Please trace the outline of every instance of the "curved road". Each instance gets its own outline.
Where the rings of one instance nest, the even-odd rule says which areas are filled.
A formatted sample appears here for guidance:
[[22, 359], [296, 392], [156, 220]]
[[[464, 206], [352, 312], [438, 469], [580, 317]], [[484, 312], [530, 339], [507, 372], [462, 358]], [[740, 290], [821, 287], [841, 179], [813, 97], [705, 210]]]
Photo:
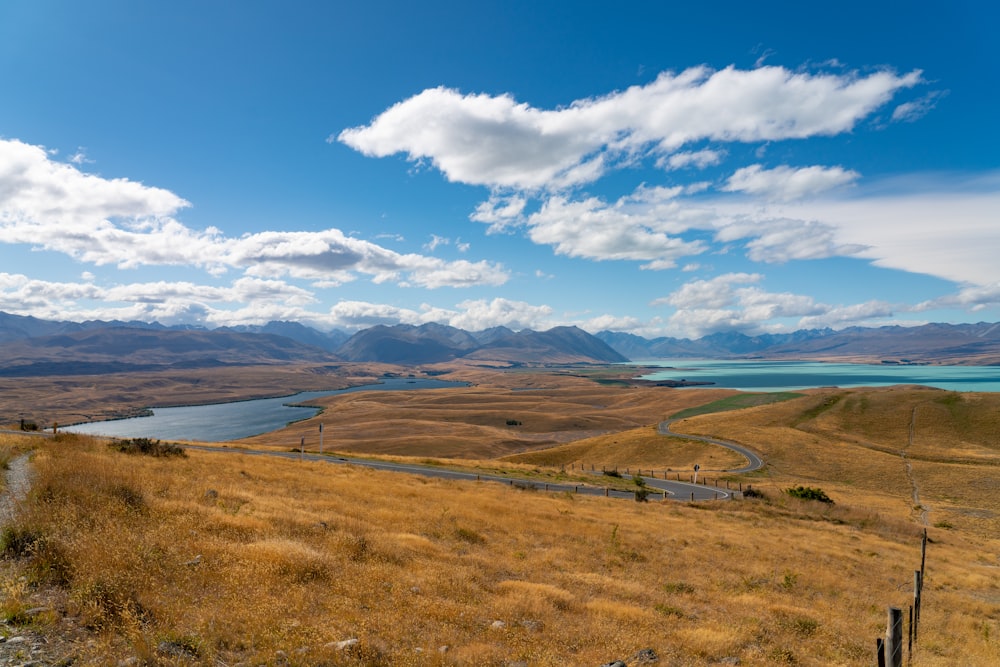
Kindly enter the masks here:
[[658, 431], [661, 435], [677, 437], [705, 442], [721, 446], [737, 452], [747, 459], [748, 465], [742, 468], [723, 471], [730, 473], [745, 473], [754, 471], [760, 469], [764, 464], [763, 460], [756, 454], [745, 447], [729, 442], [708, 437], [679, 433], [671, 430], [670, 425], [679, 419], [669, 419], [658, 424]]
[[[268, 456], [361, 466], [379, 470], [415, 474], [444, 479], [497, 482], [513, 486], [551, 491], [630, 499], [635, 498], [635, 492], [630, 490], [619, 490], [586, 484], [550, 483], [501, 475], [485, 475], [433, 467], [309, 453], [302, 453], [290, 451], [256, 450], [230, 447], [195, 445], [182, 445], [186, 448], [209, 452], [236, 452], [254, 456]], [[646, 487], [663, 493], [665, 498], [682, 501], [701, 500], [725, 500], [734, 497], [731, 491], [710, 486], [644, 477]], [[662, 421], [658, 426], [658, 434], [701, 441], [731, 449], [744, 456], [748, 461], [748, 466], [722, 472], [744, 473], [756, 470], [763, 466], [762, 458], [746, 448], [729, 442], [707, 437], [679, 433], [671, 430], [670, 426], [676, 419]], [[12, 433], [52, 437], [49, 433], [12, 431]]]
[[[274, 451], [198, 445], [183, 445], [189, 449], [211, 452], [237, 452], [253, 456], [268, 456], [361, 466], [379, 470], [415, 474], [444, 479], [496, 482], [518, 487], [631, 499], [635, 497], [635, 491], [619, 490], [585, 484], [578, 485], [546, 482], [498, 475], [489, 475], [418, 465], [397, 463], [356, 458], [289, 451]], [[648, 488], [663, 492], [665, 498], [684, 501], [697, 500], [725, 500], [734, 497], [731, 491], [705, 485], [643, 477]], [[763, 461], [754, 453], [740, 445], [707, 437], [689, 435], [675, 432], [670, 429], [671, 423], [677, 420], [667, 420], [658, 424], [658, 432], [663, 435], [702, 441], [731, 449], [747, 458], [748, 466], [723, 472], [741, 473], [754, 471], [763, 466]]]

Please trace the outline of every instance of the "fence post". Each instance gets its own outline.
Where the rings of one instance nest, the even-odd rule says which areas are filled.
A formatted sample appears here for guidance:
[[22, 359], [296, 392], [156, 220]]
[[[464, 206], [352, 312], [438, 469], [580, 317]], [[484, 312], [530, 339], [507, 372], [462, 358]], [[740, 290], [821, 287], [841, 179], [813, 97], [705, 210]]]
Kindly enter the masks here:
[[876, 638], [877, 662], [878, 667], [886, 667], [884, 647], [884, 639], [880, 637]]
[[909, 657], [909, 663], [912, 664], [913, 646], [915, 629], [913, 621], [914, 619], [914, 609], [913, 605], [909, 605], [909, 617], [908, 640], [908, 649], [907, 654]]
[[691, 501], [693, 502], [695, 500], [695, 496], [694, 492], [691, 492]]
[[920, 570], [914, 570], [914, 598], [911, 613], [912, 641], [916, 642], [918, 633], [919, 619], [919, 612], [922, 595], [922, 574]]
[[887, 625], [884, 645], [885, 661], [886, 667], [902, 667], [902, 612], [900, 608], [896, 607], [889, 607], [887, 615]]

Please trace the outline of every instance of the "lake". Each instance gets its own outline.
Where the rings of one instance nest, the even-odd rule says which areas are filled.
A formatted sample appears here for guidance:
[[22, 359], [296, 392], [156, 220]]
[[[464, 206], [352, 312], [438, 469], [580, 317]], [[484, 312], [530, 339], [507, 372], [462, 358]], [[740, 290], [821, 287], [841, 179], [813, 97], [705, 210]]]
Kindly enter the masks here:
[[321, 397], [363, 391], [413, 390], [468, 386], [464, 383], [430, 379], [396, 378], [383, 378], [379, 384], [367, 385], [332, 391], [303, 392], [290, 396], [184, 407], [152, 408], [152, 416], [80, 424], [59, 429], [69, 432], [128, 438], [144, 437], [163, 440], [192, 440], [215, 442], [239, 439], [277, 430], [292, 422], [313, 417], [319, 412], [318, 408], [288, 405]]
[[671, 367], [640, 377], [647, 380], [680, 380], [713, 382], [713, 387], [756, 392], [792, 391], [825, 386], [834, 386], [843, 388], [888, 386], [902, 384], [916, 384], [955, 391], [1000, 392], [1000, 366], [947, 366], [860, 364], [795, 361], [662, 359], [652, 361], [632, 362], [636, 365]]

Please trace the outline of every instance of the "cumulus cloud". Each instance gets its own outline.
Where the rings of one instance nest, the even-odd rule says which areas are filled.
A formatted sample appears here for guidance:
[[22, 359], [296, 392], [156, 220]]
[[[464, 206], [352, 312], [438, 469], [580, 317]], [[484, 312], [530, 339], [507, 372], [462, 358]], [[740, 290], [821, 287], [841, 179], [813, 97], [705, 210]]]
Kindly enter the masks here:
[[667, 319], [667, 328], [682, 335], [695, 338], [719, 331], [739, 331], [750, 334], [787, 329], [838, 327], [867, 323], [875, 319], [892, 316], [893, 308], [884, 302], [874, 301], [856, 305], [834, 306], [817, 302], [809, 296], [785, 292], [768, 292], [757, 285], [763, 281], [763, 275], [755, 273], [730, 273], [717, 276], [711, 279], [691, 281], [669, 295], [653, 302], [653, 305], [670, 305], [677, 310]]
[[500, 298], [495, 298], [489, 301], [484, 299], [463, 301], [457, 305], [458, 312], [447, 322], [452, 326], [471, 331], [478, 331], [499, 326], [504, 326], [515, 330], [528, 329], [546, 329], [551, 327], [552, 307], [545, 305], [534, 305], [524, 302]]
[[451, 308], [436, 307], [425, 304], [418, 310], [360, 301], [341, 301], [330, 310], [330, 325], [352, 330], [379, 325], [409, 324], [418, 325], [433, 322], [452, 326], [470, 331], [478, 331], [499, 326], [504, 326], [516, 330], [527, 328], [552, 328], [552, 308], [546, 305], [537, 305], [502, 298], [465, 300]]
[[801, 168], [782, 166], [766, 170], [760, 163], [737, 170], [728, 180], [722, 190], [733, 192], [741, 192], [770, 199], [789, 200], [815, 195], [828, 190], [854, 182], [861, 175], [856, 172], [839, 167], [812, 166]]
[[525, 197], [513, 195], [509, 196], [501, 196], [494, 193], [487, 201], [480, 204], [470, 216], [470, 220], [489, 224], [492, 231], [501, 231], [520, 219], [525, 208], [527, 201]]
[[687, 241], [676, 235], [699, 223], [699, 211], [686, 208], [673, 201], [666, 189], [640, 191], [637, 197], [623, 198], [611, 206], [597, 197], [574, 201], [558, 196], [549, 198], [540, 210], [527, 217], [528, 235], [534, 243], [551, 245], [558, 254], [601, 260], [633, 260], [646, 262], [643, 268], [658, 269], [674, 267], [680, 258], [704, 252], [705, 246], [700, 240]]
[[71, 164], [55, 162], [43, 148], [14, 140], [0, 140], [0, 243], [20, 244], [63, 253], [77, 260], [99, 266], [112, 265], [125, 270], [149, 265], [192, 266], [219, 275], [234, 269], [253, 277], [295, 277], [330, 286], [350, 282], [363, 273], [376, 282], [391, 281], [428, 288], [503, 284], [509, 276], [501, 264], [483, 260], [451, 262], [415, 254], [400, 254], [368, 241], [350, 237], [336, 229], [309, 232], [267, 231], [233, 238], [212, 227], [201, 231], [188, 228], [174, 217], [191, 204], [171, 192], [125, 179], [108, 179], [84, 173]]
[[922, 311], [940, 308], [960, 307], [975, 312], [991, 307], [1000, 306], [1000, 282], [979, 285], [963, 285], [958, 292], [920, 303], [913, 310]]
[[922, 82], [919, 70], [900, 75], [887, 69], [864, 75], [858, 73], [796, 72], [780, 67], [764, 66], [749, 70], [694, 67], [679, 73], [663, 72], [652, 83], [599, 97], [579, 100], [559, 109], [540, 109], [517, 101], [510, 95], [465, 94], [443, 87], [428, 89], [390, 107], [366, 125], [345, 129], [335, 139], [366, 155], [380, 157], [403, 153], [412, 161], [428, 160], [451, 181], [519, 190], [557, 189], [592, 182], [620, 163], [627, 163], [636, 156], [675, 153], [682, 147], [697, 141], [754, 142], [832, 135], [848, 131], [901, 90]]

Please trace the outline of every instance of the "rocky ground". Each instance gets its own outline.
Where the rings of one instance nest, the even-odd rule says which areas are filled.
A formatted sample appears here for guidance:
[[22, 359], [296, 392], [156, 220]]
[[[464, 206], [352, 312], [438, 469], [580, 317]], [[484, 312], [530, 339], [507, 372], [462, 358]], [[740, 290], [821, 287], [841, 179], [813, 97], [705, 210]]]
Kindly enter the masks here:
[[[14, 592], [22, 589], [26, 584], [18, 575], [12, 562], [0, 561], [0, 609], [2, 616], [0, 623], [0, 665], [40, 666], [73, 664], [80, 632], [74, 626], [73, 619], [63, 619], [55, 624], [38, 624], [37, 620], [43, 615], [51, 619], [56, 613], [53, 606], [45, 600], [43, 591], [34, 591], [29, 595], [35, 605], [14, 615], [13, 606], [7, 607], [8, 599]], [[30, 455], [25, 454], [10, 461], [5, 473], [6, 485], [0, 495], [0, 527], [6, 527], [15, 520], [19, 505], [27, 496], [31, 483]]]

